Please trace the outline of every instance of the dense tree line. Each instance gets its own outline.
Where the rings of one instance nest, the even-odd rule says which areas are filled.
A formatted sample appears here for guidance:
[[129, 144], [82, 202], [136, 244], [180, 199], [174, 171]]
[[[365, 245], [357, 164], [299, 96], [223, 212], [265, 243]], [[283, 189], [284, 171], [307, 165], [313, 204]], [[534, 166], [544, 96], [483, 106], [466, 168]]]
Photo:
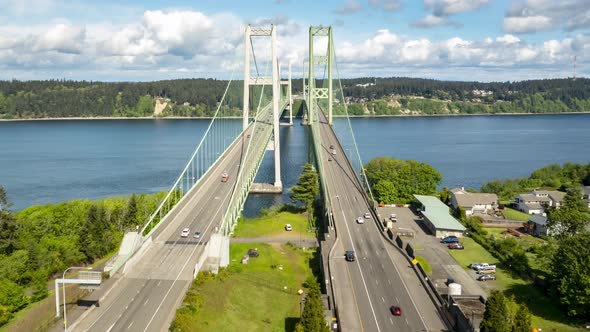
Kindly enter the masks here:
[[[344, 97], [353, 101], [348, 108], [348, 114], [362, 115], [367, 114], [390, 115], [401, 114], [402, 110], [411, 111], [417, 114], [492, 114], [520, 112], [524, 113], [577, 112], [590, 110], [590, 80], [582, 78], [575, 80], [561, 79], [536, 80], [516, 82], [494, 82], [490, 83], [443, 81], [424, 79], [393, 77], [389, 78], [363, 78], [342, 80]], [[227, 86], [228, 80], [202, 79], [179, 79], [148, 82], [103, 82], [60, 80], [32, 81], [0, 81], [0, 118], [26, 118], [116, 116], [153, 116], [156, 99], [160, 97], [170, 102], [161, 116], [211, 116], [217, 108]], [[230, 101], [232, 115], [240, 114], [241, 106], [241, 81], [230, 86], [229, 96], [233, 96]], [[302, 90], [302, 79], [295, 79], [293, 83], [293, 92], [298, 95]], [[341, 103], [335, 107], [336, 114], [344, 114], [344, 108]], [[397, 96], [393, 104], [381, 98]], [[363, 87], [356, 85], [375, 81], [377, 84]], [[484, 96], [474, 92], [475, 90], [492, 92]]]
[[26, 306], [47, 296], [47, 283], [49, 278], [71, 266], [83, 264], [89, 264], [115, 250], [119, 244], [125, 231], [142, 224], [166, 193], [108, 198], [96, 201], [76, 200], [55, 204], [34, 206], [15, 213], [10, 211], [10, 206], [4, 188], [0, 185], [0, 326], [6, 323], [14, 313]]
[[480, 331], [485, 332], [530, 332], [532, 329], [532, 322], [531, 315], [528, 309], [525, 305], [516, 303], [512, 297], [507, 297], [501, 292], [493, 289], [486, 303], [486, 308], [484, 312], [483, 319], [480, 324]]
[[590, 185], [590, 163], [585, 165], [581, 164], [567, 162], [562, 166], [558, 164], [552, 164], [533, 171], [528, 178], [502, 179], [493, 180], [483, 185], [480, 190], [483, 192], [497, 194], [500, 200], [513, 200], [516, 194], [533, 190], [539, 188], [557, 189], [564, 191], [570, 188], [582, 185]]

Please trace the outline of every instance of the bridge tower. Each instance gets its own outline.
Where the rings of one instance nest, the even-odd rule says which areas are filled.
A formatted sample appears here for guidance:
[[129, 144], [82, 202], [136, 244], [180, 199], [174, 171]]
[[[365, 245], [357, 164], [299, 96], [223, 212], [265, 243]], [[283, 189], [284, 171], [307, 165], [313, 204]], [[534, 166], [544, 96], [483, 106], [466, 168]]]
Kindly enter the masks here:
[[[243, 97], [243, 127], [244, 131], [248, 127], [249, 123], [250, 86], [255, 85], [272, 85], [272, 91], [273, 127], [274, 141], [275, 187], [282, 188], [282, 184], [280, 170], [280, 148], [279, 125], [279, 115], [280, 82], [276, 43], [276, 28], [274, 24], [269, 27], [253, 27], [249, 25], [245, 28], [244, 60], [244, 74]], [[250, 54], [255, 55], [251, 46], [252, 37], [270, 37], [271, 43], [272, 77], [250, 77]]]
[[[313, 113], [316, 112], [315, 105], [315, 99], [328, 99], [327, 102], [328, 121], [331, 126], [333, 122], [332, 106], [333, 102], [332, 67], [333, 63], [333, 51], [332, 28], [330, 27], [316, 26], [311, 26], [309, 30], [309, 59], [308, 70], [307, 93], [308, 116], [310, 125], [316, 118]], [[327, 86], [321, 87], [316, 87], [316, 79], [314, 69], [315, 65], [322, 65], [326, 66], [327, 74]], [[314, 37], [327, 37], [327, 49], [325, 55], [317, 55], [314, 51]]]

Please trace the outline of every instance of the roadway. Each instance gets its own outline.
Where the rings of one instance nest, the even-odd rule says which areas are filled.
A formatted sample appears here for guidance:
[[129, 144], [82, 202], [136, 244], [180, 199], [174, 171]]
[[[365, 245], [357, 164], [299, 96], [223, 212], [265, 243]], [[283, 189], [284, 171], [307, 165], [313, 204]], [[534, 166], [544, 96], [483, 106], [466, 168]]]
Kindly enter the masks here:
[[[159, 331], [167, 330], [183, 297], [193, 280], [194, 269], [199, 259], [204, 253], [206, 244], [216, 227], [220, 227], [238, 177], [239, 166], [248, 151], [248, 156], [257, 151], [265, 151], [267, 142], [272, 132], [271, 112], [267, 106], [261, 120], [255, 126], [251, 125], [228, 149], [190, 194], [189, 201], [181, 209], [175, 218], [154, 233], [152, 242], [145, 252], [133, 267], [114, 277], [119, 278], [114, 284], [105, 299], [101, 300], [100, 307], [94, 308], [70, 330], [77, 331]], [[179, 237], [184, 227], [190, 228], [190, 234], [188, 238]], [[257, 156], [246, 158], [248, 167], [253, 167]], [[221, 175], [226, 170], [229, 174], [228, 182], [221, 182]], [[194, 231], [201, 231], [201, 236], [197, 239], [193, 237]], [[251, 139], [246, 135], [251, 133]]]
[[[324, 177], [331, 202], [333, 217], [338, 236], [330, 259], [336, 303], [342, 328], [346, 331], [437, 331], [444, 330], [444, 325], [438, 314], [434, 305], [429, 301], [420, 301], [419, 310], [413, 297], [429, 298], [427, 292], [421, 287], [412, 287], [412, 295], [406, 283], [418, 281], [416, 279], [408, 281], [407, 272], [402, 279], [399, 268], [408, 269], [407, 262], [398, 260], [387, 246], [392, 246], [385, 241], [373, 219], [365, 220], [364, 224], [357, 224], [356, 219], [370, 211], [367, 202], [363, 199], [364, 192], [347, 161], [343, 150], [331, 126], [327, 122], [324, 113], [320, 112], [320, 131], [322, 148], [321, 157], [324, 162]], [[353, 262], [345, 261], [344, 254], [346, 250], [354, 250], [357, 259]], [[389, 309], [393, 305], [401, 306], [402, 316], [393, 316]], [[336, 152], [332, 161], [328, 161], [332, 144]]]

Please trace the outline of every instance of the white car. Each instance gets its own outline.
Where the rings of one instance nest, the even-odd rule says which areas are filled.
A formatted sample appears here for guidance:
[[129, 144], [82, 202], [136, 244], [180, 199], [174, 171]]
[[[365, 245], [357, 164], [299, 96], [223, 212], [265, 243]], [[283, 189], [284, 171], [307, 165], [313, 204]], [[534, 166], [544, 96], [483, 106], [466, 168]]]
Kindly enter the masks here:
[[363, 224], [364, 222], [364, 218], [362, 217], [358, 217], [356, 220], [357, 223], [359, 224]]
[[371, 218], [371, 214], [368, 212], [364, 214], [364, 218], [369, 219]]
[[190, 232], [189, 228], [184, 228], [181, 233], [181, 237], [188, 237]]
[[286, 224], [285, 226], [285, 230], [288, 231], [292, 231], [292, 225], [290, 224]]
[[396, 219], [396, 217], [397, 217], [395, 213], [391, 213], [393, 214], [390, 214], [390, 219], [393, 219], [391, 220]]

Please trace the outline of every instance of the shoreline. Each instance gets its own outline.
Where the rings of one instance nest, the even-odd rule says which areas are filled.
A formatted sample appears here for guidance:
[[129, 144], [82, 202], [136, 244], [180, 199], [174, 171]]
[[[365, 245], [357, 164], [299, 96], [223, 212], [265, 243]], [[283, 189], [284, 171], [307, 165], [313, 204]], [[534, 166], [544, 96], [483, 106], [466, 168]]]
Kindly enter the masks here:
[[[214, 117], [196, 117], [176, 116], [160, 117], [148, 116], [146, 117], [68, 117], [46, 118], [28, 118], [6, 119], [0, 119], [0, 122], [42, 121], [73, 121], [96, 120], [209, 120]], [[561, 112], [539, 113], [486, 113], [464, 114], [407, 114], [385, 115], [349, 115], [349, 118], [391, 118], [400, 117], [404, 118], [415, 117], [448, 117], [471, 116], [522, 116], [545, 115], [560, 115], [583, 114], [590, 114], [590, 111], [585, 111], [583, 112]], [[232, 117], [226, 117], [229, 119], [240, 119], [243, 117], [237, 116]], [[335, 118], [341, 118], [345, 116], [333, 114]]]

